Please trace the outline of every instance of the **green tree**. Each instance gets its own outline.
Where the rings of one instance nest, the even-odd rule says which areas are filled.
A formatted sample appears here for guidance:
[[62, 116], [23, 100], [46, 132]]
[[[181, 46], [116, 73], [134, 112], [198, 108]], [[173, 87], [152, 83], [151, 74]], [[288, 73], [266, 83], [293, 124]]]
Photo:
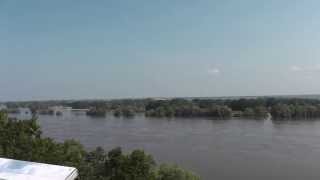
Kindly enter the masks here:
[[[89, 152], [85, 151], [83, 146], [75, 140], [67, 140], [62, 143], [56, 142], [50, 138], [43, 138], [41, 133], [40, 126], [38, 126], [36, 119], [26, 120], [21, 121], [9, 118], [4, 112], [0, 112], [0, 156], [8, 158], [45, 163], [76, 167], [79, 171], [81, 180], [160, 180], [158, 176], [163, 175], [165, 171], [157, 174], [157, 168], [155, 162], [151, 156], [147, 154], [142, 150], [135, 150], [128, 154], [124, 154], [120, 148], [113, 149], [107, 153], [101, 148], [97, 148], [93, 151]], [[161, 180], [166, 180], [165, 176], [161, 176]], [[193, 180], [187, 178], [188, 176], [182, 176], [189, 180]]]
[[157, 180], [200, 180], [200, 177], [192, 173], [178, 167], [177, 166], [173, 166], [164, 164], [163, 166], [162, 164], [157, 172]]

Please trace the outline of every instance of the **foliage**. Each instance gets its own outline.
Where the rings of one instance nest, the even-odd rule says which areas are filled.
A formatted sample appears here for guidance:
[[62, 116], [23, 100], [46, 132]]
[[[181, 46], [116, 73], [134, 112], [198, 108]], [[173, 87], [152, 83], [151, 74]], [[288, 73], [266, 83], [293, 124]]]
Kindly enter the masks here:
[[157, 180], [200, 180], [200, 177], [192, 173], [180, 168], [176, 166], [168, 165], [164, 164], [160, 166], [158, 171], [156, 172], [158, 173]]
[[102, 117], [106, 116], [106, 109], [102, 108], [90, 108], [92, 109], [88, 109], [90, 110], [85, 113], [89, 116], [93, 116]]
[[[83, 180], [170, 180], [174, 177], [181, 177], [177, 180], [191, 180], [196, 179], [196, 176], [182, 169], [176, 170], [177, 167], [164, 168], [161, 166], [158, 168], [153, 158], [142, 150], [135, 150], [125, 155], [120, 148], [116, 148], [108, 152], [99, 147], [90, 152], [85, 151], [84, 147], [76, 141], [72, 140], [68, 140], [62, 143], [56, 142], [50, 138], [46, 138], [42, 137], [40, 127], [37, 123], [36, 118], [32, 118], [31, 120], [23, 120], [9, 119], [5, 112], [0, 112], [0, 156], [8, 158], [45, 163], [76, 167], [80, 173], [80, 178]], [[178, 174], [186, 174], [177, 176], [177, 170]]]
[[274, 118], [279, 119], [294, 119], [298, 118], [307, 119], [320, 117], [320, 105], [314, 105], [306, 104], [302, 105], [298, 104], [293, 104], [289, 105], [285, 104], [277, 104], [271, 108], [271, 113]]
[[268, 116], [269, 112], [267, 108], [263, 106], [257, 106], [259, 107], [249, 108], [250, 107], [244, 109], [243, 115], [244, 117], [255, 118], [263, 118]]
[[188, 98], [180, 98], [163, 100], [147, 99], [130, 99], [108, 100], [94, 100], [72, 101], [60, 101], [18, 102], [9, 102], [4, 104], [8, 107], [7, 111], [11, 113], [18, 112], [18, 107], [27, 107], [34, 111], [51, 114], [51, 112], [47, 109], [52, 106], [68, 106], [77, 109], [90, 109], [87, 114], [91, 116], [105, 116], [106, 112], [112, 112], [116, 116], [132, 117], [137, 113], [145, 113], [146, 116], [157, 117], [204, 117], [224, 119], [229, 118], [233, 115], [242, 116], [253, 118], [264, 118], [271, 114], [275, 119], [284, 118], [313, 118], [320, 117], [319, 109], [320, 109], [320, 99], [310, 99], [287, 97], [262, 97], [258, 98], [254, 97], [236, 99], [238, 98], [219, 98], [215, 99], [211, 98], [201, 98], [196, 99]]
[[148, 116], [161, 117], [206, 117], [223, 118], [227, 118], [231, 117], [232, 113], [232, 110], [228, 107], [223, 105], [211, 104], [207, 106], [202, 106], [191, 101], [180, 99], [172, 99], [174, 100], [164, 101], [158, 101], [150, 102], [146, 107], [146, 115]]
[[132, 108], [128, 107], [121, 107], [123, 108], [118, 108], [113, 111], [114, 116], [117, 117], [123, 116], [126, 117], [131, 117], [135, 116], [135, 112]]

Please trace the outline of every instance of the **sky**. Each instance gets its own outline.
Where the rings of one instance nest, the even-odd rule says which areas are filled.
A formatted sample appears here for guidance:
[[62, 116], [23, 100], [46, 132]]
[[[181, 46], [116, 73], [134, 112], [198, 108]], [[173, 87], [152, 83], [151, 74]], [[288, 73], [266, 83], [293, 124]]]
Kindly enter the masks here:
[[320, 53], [319, 49], [320, 35], [320, 0], [270, 0], [266, 1], [248, 0], [138, 0], [107, 0], [103, 1], [73, 0], [30, 0], [26, 1], [12, 0], [0, 0], [0, 101], [62, 99], [96, 99], [158, 97], [188, 97], [269, 95], [292, 94], [320, 94]]

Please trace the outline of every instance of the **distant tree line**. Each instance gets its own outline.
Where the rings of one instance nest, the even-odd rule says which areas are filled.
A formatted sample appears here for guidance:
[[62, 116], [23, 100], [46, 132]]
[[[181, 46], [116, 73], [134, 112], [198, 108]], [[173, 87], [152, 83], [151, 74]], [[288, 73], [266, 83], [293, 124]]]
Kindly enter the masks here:
[[303, 119], [309, 119], [316, 118], [320, 117], [320, 103], [319, 105], [301, 104], [278, 104], [271, 107], [271, 114], [274, 118], [281, 119], [298, 119], [296, 118]]
[[69, 106], [75, 109], [89, 109], [86, 115], [95, 116], [104, 116], [110, 111], [115, 117], [132, 117], [138, 113], [143, 113], [147, 116], [152, 117], [207, 117], [225, 119], [235, 116], [237, 117], [264, 118], [270, 115], [275, 119], [292, 118], [316, 118], [320, 117], [320, 99], [284, 98], [279, 97], [275, 98], [261, 97], [263, 98], [220, 99], [188, 99], [180, 98], [163, 100], [145, 99], [130, 99], [108, 100], [58, 101], [30, 102], [12, 102], [6, 104], [12, 112], [16, 112], [18, 107], [28, 107], [38, 112], [48, 112], [46, 109], [39, 111], [38, 108], [48, 108], [52, 105], [58, 105]]
[[203, 117], [226, 118], [233, 116], [256, 118], [264, 118], [269, 116], [269, 114], [275, 119], [299, 119], [297, 118], [303, 119], [316, 118], [320, 117], [320, 100], [316, 99], [285, 98], [253, 98], [251, 99], [229, 99], [225, 100], [221, 99], [192, 99], [194, 100], [178, 99], [166, 100], [152, 101], [147, 104], [145, 109], [147, 116], [160, 117]]
[[202, 107], [197, 104], [187, 100], [181, 99], [173, 99], [175, 100], [163, 101], [153, 101], [149, 103], [146, 107], [146, 116], [161, 117], [207, 117], [226, 118], [230, 118], [232, 115], [232, 110], [228, 107], [224, 105], [213, 104], [207, 105], [209, 106]]
[[126, 107], [118, 107], [117, 109], [113, 110], [113, 113], [115, 117], [121, 117], [119, 116], [128, 117], [134, 117], [136, 113], [133, 109], [134, 108]]
[[106, 109], [105, 109], [101, 107], [94, 107], [92, 108], [91, 108], [85, 113], [89, 116], [102, 117], [106, 116]]
[[68, 140], [62, 143], [59, 143], [50, 138], [42, 137], [42, 133], [38, 124], [35, 118], [22, 121], [8, 118], [7, 114], [4, 112], [0, 112], [0, 157], [45, 163], [76, 167], [79, 171], [81, 180], [201, 180], [198, 176], [190, 172], [176, 166], [168, 165], [163, 165], [157, 166], [152, 156], [147, 154], [142, 150], [135, 150], [130, 153], [126, 154], [122, 152], [121, 148], [116, 148], [108, 152], [99, 147], [93, 151], [87, 152], [81, 144], [73, 140]]

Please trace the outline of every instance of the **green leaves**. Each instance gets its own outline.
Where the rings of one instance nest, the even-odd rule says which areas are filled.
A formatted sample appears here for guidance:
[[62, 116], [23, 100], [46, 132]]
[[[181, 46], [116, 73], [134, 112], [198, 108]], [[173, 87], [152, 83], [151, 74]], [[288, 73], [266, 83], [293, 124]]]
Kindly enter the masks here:
[[164, 164], [160, 166], [158, 171], [157, 172], [157, 179], [155, 180], [200, 180], [200, 177], [192, 173], [178, 167], [173, 165], [168, 165]]
[[0, 111], [0, 156], [15, 159], [45, 163], [76, 167], [79, 171], [81, 180], [171, 180], [173, 178], [180, 178], [174, 180], [199, 180], [197, 179], [192, 179], [194, 176], [190, 173], [175, 166], [173, 167], [163, 167], [157, 168], [155, 162], [151, 156], [147, 154], [142, 150], [136, 150], [124, 155], [121, 148], [115, 148], [107, 153], [105, 150], [99, 147], [90, 152], [86, 152], [81, 144], [74, 140], [68, 140], [62, 143], [55, 142], [53, 139], [42, 137], [40, 127], [37, 123], [36, 119], [26, 120], [21, 121], [15, 120], [9, 120], [6, 114]]

